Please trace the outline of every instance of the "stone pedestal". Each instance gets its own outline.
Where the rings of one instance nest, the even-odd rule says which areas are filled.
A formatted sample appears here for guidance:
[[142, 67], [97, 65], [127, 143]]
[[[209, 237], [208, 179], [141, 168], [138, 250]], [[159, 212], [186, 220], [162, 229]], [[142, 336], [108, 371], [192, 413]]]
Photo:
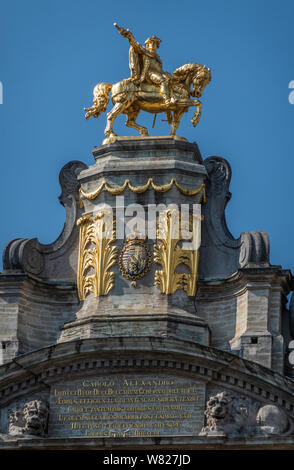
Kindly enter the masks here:
[[[183, 241], [179, 238], [164, 250], [164, 245], [159, 236], [159, 213], [165, 214], [163, 230], [172, 231], [176, 220], [176, 211], [180, 212], [183, 204], [193, 219], [193, 208], [200, 218], [197, 222], [200, 227], [201, 206], [205, 201], [205, 183], [207, 174], [197, 144], [192, 144], [181, 138], [162, 137], [164, 138], [124, 139], [93, 149], [93, 155], [96, 163], [80, 173], [80, 198], [84, 210], [79, 222], [80, 228], [80, 260], [78, 286], [82, 304], [75, 321], [64, 325], [59, 342], [80, 338], [115, 336], [135, 336], [180, 337], [209, 345], [209, 329], [207, 324], [196, 315], [194, 300], [196, 291], [198, 262], [198, 249], [194, 251], [193, 266], [189, 268], [187, 263], [175, 261], [176, 252], [183, 249]], [[127, 259], [128, 236], [135, 238], [136, 229], [140, 235], [143, 248], [150, 258], [145, 273], [135, 281], [122, 271], [123, 255]], [[104, 244], [98, 240], [93, 243], [93, 232], [98, 239], [101, 230], [109, 231]], [[161, 265], [155, 255], [159, 249], [167, 260], [167, 265]], [[171, 211], [171, 220], [168, 226], [168, 211]], [[111, 219], [108, 227], [107, 217], [111, 212]], [[168, 237], [170, 233], [164, 233], [164, 238]], [[190, 284], [186, 286], [184, 277]], [[134, 216], [138, 222], [135, 226]], [[193, 230], [193, 223], [189, 228]]]

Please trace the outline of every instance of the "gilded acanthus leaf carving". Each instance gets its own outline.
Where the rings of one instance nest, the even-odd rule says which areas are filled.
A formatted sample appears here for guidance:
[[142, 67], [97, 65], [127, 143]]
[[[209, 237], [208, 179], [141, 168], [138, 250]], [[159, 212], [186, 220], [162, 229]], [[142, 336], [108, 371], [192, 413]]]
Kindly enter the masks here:
[[189, 274], [184, 274], [184, 284], [183, 288], [188, 296], [196, 296], [196, 288], [198, 277], [199, 253], [200, 242], [201, 234], [201, 218], [200, 214], [194, 214], [189, 217], [189, 227], [187, 227], [188, 224], [182, 224], [182, 233], [188, 229], [193, 235], [189, 240], [189, 242], [191, 245], [189, 250], [184, 250], [184, 258], [183, 263], [189, 268], [190, 272]]
[[78, 291], [80, 300], [84, 300], [88, 293], [92, 292], [95, 297], [107, 295], [114, 285], [114, 272], [109, 271], [111, 267], [115, 264], [117, 255], [118, 248], [111, 245], [115, 240], [115, 222], [109, 212], [103, 210], [94, 216], [84, 216], [79, 219], [77, 223], [80, 227], [80, 247], [79, 252], [78, 285]]
[[[200, 234], [200, 216], [190, 216], [188, 224], [181, 223], [181, 221], [178, 210], [174, 209], [168, 210], [160, 215], [157, 228], [157, 238], [158, 242], [154, 246], [154, 260], [162, 266], [163, 270], [156, 270], [155, 275], [155, 285], [163, 294], [174, 294], [178, 289], [182, 289], [190, 296], [195, 296], [198, 273]], [[175, 270], [181, 264], [186, 265], [189, 269], [190, 273], [180, 273]], [[178, 244], [184, 240], [189, 241], [190, 245], [190, 249], [185, 249]], [[188, 240], [184, 233], [188, 228], [193, 235]]]
[[189, 296], [195, 296], [196, 294], [196, 288], [198, 276], [199, 253], [199, 250], [192, 250], [186, 254], [186, 259], [184, 262], [190, 269], [190, 273], [188, 274], [184, 274], [185, 280], [183, 289], [187, 294]]

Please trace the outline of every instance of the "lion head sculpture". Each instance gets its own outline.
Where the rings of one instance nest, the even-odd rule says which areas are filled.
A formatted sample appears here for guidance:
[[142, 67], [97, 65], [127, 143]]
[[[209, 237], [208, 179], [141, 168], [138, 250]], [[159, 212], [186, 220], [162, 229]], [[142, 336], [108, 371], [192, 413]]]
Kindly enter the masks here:
[[23, 412], [24, 416], [25, 427], [25, 431], [29, 434], [42, 436], [45, 434], [45, 430], [47, 425], [48, 415], [48, 404], [40, 400], [34, 400], [25, 404]]
[[202, 430], [200, 434], [203, 435], [212, 434], [239, 435], [245, 432], [250, 434], [255, 425], [255, 418], [257, 405], [246, 397], [236, 397], [229, 392], [225, 391], [211, 397], [208, 400], [205, 413], [207, 424]]
[[21, 411], [18, 407], [15, 411], [10, 411], [9, 422], [9, 435], [31, 435], [44, 436], [46, 430], [48, 418], [49, 408], [47, 403], [41, 400], [35, 400], [28, 401], [25, 405]]

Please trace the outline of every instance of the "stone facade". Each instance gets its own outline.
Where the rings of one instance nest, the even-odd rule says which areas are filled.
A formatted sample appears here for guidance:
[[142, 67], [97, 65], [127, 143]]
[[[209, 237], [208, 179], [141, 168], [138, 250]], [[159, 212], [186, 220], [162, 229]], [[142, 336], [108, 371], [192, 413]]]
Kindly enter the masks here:
[[[291, 271], [270, 264], [268, 235], [264, 232], [242, 233], [238, 240], [234, 239], [227, 228], [224, 211], [230, 196], [231, 169], [228, 162], [220, 157], [210, 157], [203, 161], [197, 145], [180, 138], [139, 139], [122, 140], [93, 149], [95, 164], [89, 167], [81, 162], [69, 162], [61, 171], [59, 179], [62, 191], [59, 199], [67, 212], [63, 232], [53, 244], [43, 245], [36, 239], [16, 239], [7, 244], [3, 256], [3, 271], [0, 276], [0, 448], [17, 448], [25, 444], [28, 448], [76, 448], [78, 438], [80, 447], [104, 448], [105, 444], [114, 447], [153, 446], [155, 442], [163, 448], [211, 448], [217, 447], [250, 448], [267, 445], [273, 448], [289, 448], [293, 445], [294, 391], [293, 372], [287, 359], [288, 345], [293, 337], [293, 303], [286, 309], [287, 297], [293, 286]], [[99, 248], [99, 241], [92, 237], [107, 207], [119, 210], [120, 204], [148, 206], [162, 204], [198, 204], [202, 214], [199, 262], [196, 297], [186, 287], [194, 279], [186, 264], [180, 263], [176, 270], [180, 282], [174, 292], [165, 293], [161, 284], [164, 268], [156, 260], [155, 251], [160, 249], [160, 241], [149, 239], [145, 242], [152, 255], [150, 267], [135, 282], [123, 275], [118, 262], [119, 255], [126, 244], [126, 238], [111, 240]], [[92, 256], [88, 244], [82, 253], [82, 237], [79, 244], [79, 234], [89, 233], [96, 244], [96, 255], [102, 264], [109, 252], [109, 267], [94, 272], [92, 265], [82, 265], [80, 253]], [[131, 211], [125, 218], [125, 225], [133, 218]]]

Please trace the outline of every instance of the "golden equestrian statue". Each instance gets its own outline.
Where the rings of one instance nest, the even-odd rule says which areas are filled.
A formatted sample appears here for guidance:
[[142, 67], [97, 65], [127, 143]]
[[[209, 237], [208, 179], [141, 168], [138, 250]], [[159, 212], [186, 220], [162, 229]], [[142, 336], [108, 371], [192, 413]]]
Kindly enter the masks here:
[[162, 41], [154, 35], [145, 41], [145, 47], [138, 43], [129, 30], [119, 27], [115, 22], [114, 25], [123, 37], [127, 38], [130, 44], [129, 62], [131, 77], [114, 84], [100, 83], [95, 86], [94, 91], [93, 106], [85, 108], [87, 120], [92, 116], [96, 118], [106, 110], [110, 95], [114, 106], [107, 115], [107, 123], [105, 131], [106, 138], [116, 138], [113, 128], [114, 120], [122, 113], [127, 116], [126, 125], [139, 131], [141, 136], [148, 136], [148, 130], [135, 122], [140, 110], [155, 114], [154, 123], [157, 114], [164, 112], [171, 127], [170, 135], [174, 136], [183, 115], [192, 106], [197, 107], [191, 121], [194, 127], [198, 124], [201, 114], [201, 102], [197, 99], [193, 99], [189, 97], [200, 98], [204, 89], [211, 79], [211, 72], [209, 68], [196, 63], [188, 63], [176, 69], [172, 75], [162, 70], [162, 63], [157, 51]]

